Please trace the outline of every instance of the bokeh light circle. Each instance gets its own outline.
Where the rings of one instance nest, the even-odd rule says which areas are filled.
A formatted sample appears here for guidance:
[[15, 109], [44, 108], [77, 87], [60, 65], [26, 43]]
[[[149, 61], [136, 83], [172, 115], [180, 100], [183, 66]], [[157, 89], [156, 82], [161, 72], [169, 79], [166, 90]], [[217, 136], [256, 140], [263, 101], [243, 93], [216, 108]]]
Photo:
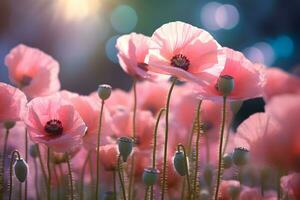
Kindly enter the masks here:
[[220, 28], [224, 29], [228, 29], [228, 30], [233, 28], [238, 24], [239, 20], [239, 13], [236, 7], [232, 5], [228, 4], [225, 4], [218, 7], [215, 13], [215, 19], [216, 23]]
[[246, 57], [250, 60], [255, 63], [261, 63], [266, 65], [269, 66], [273, 64], [275, 60], [275, 54], [273, 49], [271, 45], [265, 42], [260, 42], [255, 44], [251, 47], [247, 48], [243, 51]]
[[277, 56], [280, 57], [288, 57], [292, 55], [294, 50], [294, 43], [292, 39], [288, 36], [285, 35], [278, 37], [272, 44], [273, 47]]
[[137, 23], [138, 19], [136, 11], [131, 7], [127, 5], [121, 5], [114, 9], [111, 15], [111, 23], [113, 27], [117, 32], [122, 33], [127, 33], [133, 30], [135, 27]]
[[117, 64], [118, 62], [117, 54], [118, 52], [117, 48], [115, 47], [117, 39], [118, 39], [119, 35], [115, 35], [117, 36], [114, 36], [107, 40], [105, 47], [105, 51], [107, 56], [112, 62]]
[[208, 3], [202, 7], [200, 16], [201, 22], [206, 29], [211, 30], [216, 30], [220, 29], [219, 25], [216, 23], [215, 16], [216, 10], [223, 4], [221, 4], [217, 2], [212, 2]]

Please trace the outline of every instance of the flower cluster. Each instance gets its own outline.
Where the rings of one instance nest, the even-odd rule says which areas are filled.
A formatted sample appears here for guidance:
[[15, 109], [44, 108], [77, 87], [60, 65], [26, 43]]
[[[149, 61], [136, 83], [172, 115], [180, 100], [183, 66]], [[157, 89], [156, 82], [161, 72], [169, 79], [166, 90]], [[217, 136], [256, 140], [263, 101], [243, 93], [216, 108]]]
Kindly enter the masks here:
[[[194, 200], [219, 199], [300, 199], [300, 180], [300, 147], [299, 143], [300, 137], [300, 78], [274, 68], [268, 68], [258, 63], [253, 63], [240, 52], [221, 46], [207, 31], [183, 22], [171, 22], [160, 27], [149, 37], [141, 34], [133, 33], [119, 37], [116, 44], [119, 62], [122, 68], [133, 80], [132, 90], [128, 91], [113, 89], [108, 85], [100, 85], [98, 89], [89, 95], [82, 95], [65, 90], [60, 90], [59, 65], [55, 59], [40, 50], [23, 45], [16, 46], [4, 59], [13, 86], [0, 82], [0, 103], [1, 143], [0, 199], [15, 199], [24, 195], [26, 199], [98, 199], [190, 199]], [[244, 100], [261, 97], [266, 101], [265, 112], [253, 114], [238, 126], [236, 131], [230, 127]], [[24, 183], [17, 186], [17, 182]]]

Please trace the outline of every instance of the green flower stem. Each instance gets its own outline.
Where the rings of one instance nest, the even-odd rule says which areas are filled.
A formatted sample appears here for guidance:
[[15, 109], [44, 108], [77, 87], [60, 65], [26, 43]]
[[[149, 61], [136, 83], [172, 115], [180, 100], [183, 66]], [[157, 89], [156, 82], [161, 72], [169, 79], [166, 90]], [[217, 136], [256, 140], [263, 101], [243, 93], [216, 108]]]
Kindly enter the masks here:
[[19, 158], [17, 159], [21, 159], [20, 153], [16, 150], [15, 150], [11, 153], [10, 168], [10, 175], [9, 190], [9, 200], [13, 199], [12, 198], [13, 181], [12, 179], [13, 173], [13, 166], [16, 155]]
[[123, 171], [122, 166], [121, 156], [119, 154], [118, 159], [118, 171], [119, 179], [121, 187], [123, 198], [125, 200], [127, 199], [126, 196], [125, 186], [124, 179], [122, 175], [122, 169]]
[[102, 120], [104, 104], [104, 100], [102, 100], [101, 105], [101, 107], [99, 119], [99, 124], [98, 133], [97, 146], [96, 150], [97, 156], [97, 160], [96, 177], [96, 185], [95, 200], [97, 200], [99, 197], [100, 190], [99, 189], [99, 184], [100, 168], [99, 170], [100, 166], [100, 157], [99, 153], [101, 133]]
[[[28, 164], [28, 135], [27, 128], [25, 128], [25, 160]], [[25, 195], [24, 199], [27, 200], [28, 185], [27, 180], [26, 178], [25, 185], [25, 192], [24, 196]]]
[[48, 184], [48, 179], [45, 168], [44, 163], [43, 163], [40, 150], [39, 145], [37, 145], [38, 157], [41, 168], [42, 173], [44, 178], [45, 184], [46, 188]]
[[70, 194], [71, 200], [74, 200], [74, 192], [73, 179], [71, 166], [70, 159], [70, 155], [67, 155], [67, 159], [68, 173], [69, 178]]
[[38, 175], [38, 166], [36, 158], [33, 159], [34, 163], [34, 169], [35, 175], [34, 180], [35, 184], [36, 198], [36, 199], [40, 199], [39, 190]]
[[47, 164], [48, 176], [47, 191], [47, 199], [50, 200], [51, 200], [51, 173], [50, 158], [50, 149], [48, 146], [47, 151]]
[[84, 162], [81, 173], [80, 182], [80, 200], [83, 200], [84, 198], [84, 177], [87, 165], [88, 165], [89, 160], [91, 152], [89, 151]]
[[4, 141], [3, 150], [3, 154], [1, 158], [1, 162], [0, 171], [1, 169], [0, 176], [1, 180], [0, 181], [0, 200], [3, 200], [3, 196], [5, 188], [4, 189], [5, 175], [5, 163], [7, 151], [7, 145], [9, 133], [9, 129], [6, 129]]
[[219, 189], [221, 180], [222, 172], [222, 159], [223, 151], [222, 153], [223, 142], [225, 126], [226, 118], [226, 96], [224, 96], [223, 99], [222, 119], [221, 129], [220, 140], [219, 148], [218, 153], [219, 151], [218, 159], [218, 163], [217, 180], [215, 194], [214, 199], [217, 200], [218, 200]]
[[202, 101], [201, 99], [197, 106], [196, 123], [197, 130], [196, 145], [196, 152], [195, 165], [193, 181], [193, 190], [192, 195], [193, 193], [193, 199], [195, 199], [197, 195], [196, 196], [197, 188], [197, 179], [198, 175], [199, 161], [199, 147], [200, 137], [201, 131], [200, 112]]
[[164, 152], [163, 169], [162, 181], [162, 185], [161, 200], [164, 200], [165, 198], [165, 193], [167, 181], [166, 179], [167, 179], [166, 175], [167, 171], [167, 156], [168, 140], [169, 122], [169, 111], [171, 96], [172, 92], [177, 80], [177, 78], [175, 77], [172, 82], [167, 98], [166, 107], [165, 125], [165, 135]]

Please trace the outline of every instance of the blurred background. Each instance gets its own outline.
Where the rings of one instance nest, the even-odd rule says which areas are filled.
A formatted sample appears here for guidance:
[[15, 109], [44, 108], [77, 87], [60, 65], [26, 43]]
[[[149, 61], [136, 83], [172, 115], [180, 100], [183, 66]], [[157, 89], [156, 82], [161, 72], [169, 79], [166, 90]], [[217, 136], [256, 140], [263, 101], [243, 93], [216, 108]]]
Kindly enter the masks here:
[[294, 0], [232, 0], [208, 1], [204, 0], [75, 0], [0, 0], [0, 81], [8, 83], [7, 70], [4, 64], [4, 58], [11, 48], [21, 43], [41, 49], [51, 55], [58, 60], [61, 66], [60, 76], [62, 88], [83, 94], [88, 94], [96, 89], [99, 83], [108, 83], [115, 87], [130, 89], [131, 79], [122, 70], [118, 64], [116, 55], [115, 42], [120, 35], [132, 32], [142, 33], [151, 36], [154, 30], [165, 23], [178, 20], [206, 29], [217, 39], [220, 44], [244, 52], [247, 57], [253, 61], [263, 63], [268, 66], [277, 66], [289, 71], [296, 69], [300, 59], [299, 53], [300, 49], [300, 0]]

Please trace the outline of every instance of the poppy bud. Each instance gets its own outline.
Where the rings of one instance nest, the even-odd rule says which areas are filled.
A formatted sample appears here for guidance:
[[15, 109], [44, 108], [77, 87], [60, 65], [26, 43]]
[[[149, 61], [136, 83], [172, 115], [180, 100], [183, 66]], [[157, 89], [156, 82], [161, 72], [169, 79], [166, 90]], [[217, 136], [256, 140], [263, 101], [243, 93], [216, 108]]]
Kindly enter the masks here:
[[4, 127], [8, 130], [14, 127], [16, 123], [15, 121], [7, 121], [5, 122], [4, 123]]
[[144, 168], [143, 177], [143, 181], [146, 186], [153, 186], [156, 182], [158, 178], [159, 171], [157, 169], [151, 168], [146, 168], [145, 170]]
[[105, 100], [109, 98], [111, 94], [112, 88], [111, 86], [106, 84], [101, 84], [103, 85], [99, 85], [98, 90], [98, 96], [101, 98], [99, 99]]
[[184, 153], [181, 151], [177, 151], [173, 159], [173, 164], [176, 171], [180, 176], [184, 176], [187, 175], [187, 169], [185, 164], [186, 160], [184, 159], [186, 159]]
[[217, 82], [217, 87], [218, 91], [224, 96], [227, 96], [231, 93], [234, 88], [234, 80], [232, 76], [228, 75], [224, 75], [220, 76]]
[[105, 192], [104, 196], [104, 200], [116, 200], [116, 194], [114, 192], [110, 191], [106, 192]]
[[14, 164], [14, 169], [15, 175], [20, 182], [24, 182], [26, 180], [28, 172], [28, 166], [26, 162], [26, 161], [23, 160], [23, 158], [19, 159], [17, 159]]
[[31, 145], [29, 150], [30, 156], [34, 158], [38, 157], [38, 152], [39, 154], [37, 144], [33, 144], [35, 145]]
[[232, 158], [235, 165], [240, 166], [244, 165], [248, 162], [249, 152], [247, 149], [239, 147], [240, 148], [235, 148], [233, 154]]
[[224, 154], [223, 159], [223, 165], [224, 169], [227, 169], [231, 167], [232, 165], [232, 155], [230, 154]]
[[133, 140], [131, 138], [127, 137], [122, 137], [118, 139], [118, 148], [119, 152], [122, 157], [124, 162], [126, 162], [128, 157], [131, 153], [133, 148]]

